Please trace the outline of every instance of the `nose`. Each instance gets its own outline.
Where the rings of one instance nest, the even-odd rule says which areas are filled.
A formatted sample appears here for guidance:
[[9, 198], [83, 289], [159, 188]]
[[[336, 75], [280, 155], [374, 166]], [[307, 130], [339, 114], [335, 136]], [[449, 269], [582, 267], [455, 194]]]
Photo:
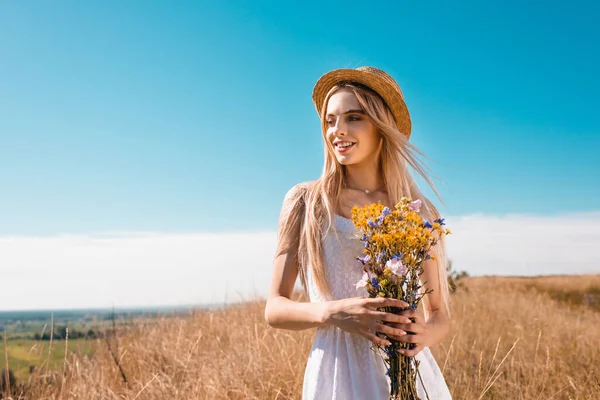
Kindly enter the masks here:
[[341, 118], [339, 118], [331, 128], [332, 133], [337, 136], [341, 136], [345, 135], [346, 127], [345, 127]]

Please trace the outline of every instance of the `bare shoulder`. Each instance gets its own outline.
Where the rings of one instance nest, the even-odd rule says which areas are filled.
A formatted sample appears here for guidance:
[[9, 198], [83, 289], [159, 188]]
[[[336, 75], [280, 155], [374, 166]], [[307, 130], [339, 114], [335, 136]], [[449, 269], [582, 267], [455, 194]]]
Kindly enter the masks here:
[[306, 191], [315, 181], [304, 181], [306, 182], [302, 182], [298, 183], [288, 190], [288, 191], [285, 196], [285, 201], [292, 201], [302, 196]]

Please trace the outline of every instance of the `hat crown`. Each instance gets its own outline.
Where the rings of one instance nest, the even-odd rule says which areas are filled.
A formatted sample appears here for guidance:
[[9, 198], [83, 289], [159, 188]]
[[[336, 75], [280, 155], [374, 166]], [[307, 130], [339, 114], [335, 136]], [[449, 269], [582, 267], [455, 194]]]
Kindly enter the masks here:
[[404, 98], [402, 92], [399, 86], [395, 80], [388, 74], [384, 71], [380, 69], [374, 67], [368, 66], [362, 66], [355, 69], [357, 70], [370, 73], [377, 75], [385, 80], [396, 89], [402, 98], [403, 100]]

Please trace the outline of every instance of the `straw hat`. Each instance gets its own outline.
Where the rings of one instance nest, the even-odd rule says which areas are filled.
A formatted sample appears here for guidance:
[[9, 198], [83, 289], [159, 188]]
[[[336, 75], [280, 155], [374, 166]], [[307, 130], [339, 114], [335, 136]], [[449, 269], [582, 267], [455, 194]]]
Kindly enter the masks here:
[[347, 81], [356, 82], [366, 86], [378, 93], [383, 99], [393, 114], [395, 121], [400, 132], [409, 137], [411, 133], [411, 123], [410, 116], [403, 95], [399, 86], [391, 76], [379, 69], [367, 66], [363, 66], [355, 69], [339, 69], [328, 72], [319, 78], [313, 89], [312, 98], [319, 116], [326, 96], [330, 89], [338, 83]]

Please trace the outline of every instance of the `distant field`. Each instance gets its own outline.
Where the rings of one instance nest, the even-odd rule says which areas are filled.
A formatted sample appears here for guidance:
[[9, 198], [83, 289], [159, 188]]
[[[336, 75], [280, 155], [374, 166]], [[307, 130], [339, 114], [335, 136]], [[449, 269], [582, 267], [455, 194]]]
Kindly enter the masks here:
[[[21, 381], [26, 380], [29, 375], [31, 367], [35, 368], [44, 367], [49, 359], [49, 370], [57, 370], [63, 367], [65, 352], [65, 340], [53, 341], [51, 351], [49, 352], [50, 341], [36, 341], [29, 339], [7, 340], [8, 356], [10, 369], [14, 372], [16, 377]], [[76, 339], [68, 341], [68, 353], [76, 353], [83, 357], [85, 355], [92, 356], [94, 349], [97, 345], [95, 340]], [[4, 346], [0, 347], [0, 365], [4, 365], [5, 355]]]
[[190, 307], [176, 307], [140, 308], [99, 309], [81, 309], [52, 311], [51, 310], [0, 311], [0, 333], [6, 330], [10, 337], [18, 336], [23, 333], [32, 335], [41, 332], [44, 326], [49, 327], [52, 320], [55, 326], [68, 325], [70, 329], [82, 330], [103, 328], [111, 324], [114, 317], [117, 321], [131, 321], [142, 318], [150, 318], [167, 315], [179, 315], [187, 313]]
[[[90, 361], [81, 355], [70, 355], [65, 372], [58, 369], [48, 379], [33, 374], [30, 383], [12, 395], [16, 399], [197, 399], [300, 399], [304, 369], [315, 330], [295, 332], [271, 329], [263, 319], [264, 301], [257, 301], [224, 309], [198, 312], [192, 315], [141, 322], [120, 329], [110, 351], [106, 345], [99, 345]], [[432, 349], [455, 399], [459, 400], [484, 399], [600, 399], [600, 313], [594, 299], [600, 288], [600, 275], [534, 278], [490, 277], [460, 279], [458, 291], [452, 295], [453, 310], [451, 331], [442, 343]], [[15, 356], [24, 352], [29, 344], [25, 344]], [[58, 344], [56, 359], [61, 360]]]
[[[55, 312], [45, 311], [0, 311], [0, 370], [5, 369], [5, 351], [2, 339], [6, 331], [8, 359], [9, 367], [19, 382], [26, 382], [34, 371], [38, 373], [61, 370], [65, 362], [65, 340], [60, 338], [60, 331], [64, 331], [65, 326], [69, 329], [69, 336], [67, 354], [82, 357], [91, 357], [99, 345], [106, 345], [105, 341], [101, 336], [98, 341], [95, 336], [82, 338], [83, 334], [101, 335], [107, 331], [111, 332], [113, 310], [62, 310]], [[119, 329], [135, 323], [154, 323], [153, 315], [176, 315], [189, 311], [188, 309], [168, 308], [161, 309], [137, 309], [117, 310], [115, 314], [115, 322]], [[51, 350], [49, 353], [51, 326], [53, 337]], [[42, 334], [46, 338], [40, 341]], [[2, 377], [0, 376], [0, 388]]]

